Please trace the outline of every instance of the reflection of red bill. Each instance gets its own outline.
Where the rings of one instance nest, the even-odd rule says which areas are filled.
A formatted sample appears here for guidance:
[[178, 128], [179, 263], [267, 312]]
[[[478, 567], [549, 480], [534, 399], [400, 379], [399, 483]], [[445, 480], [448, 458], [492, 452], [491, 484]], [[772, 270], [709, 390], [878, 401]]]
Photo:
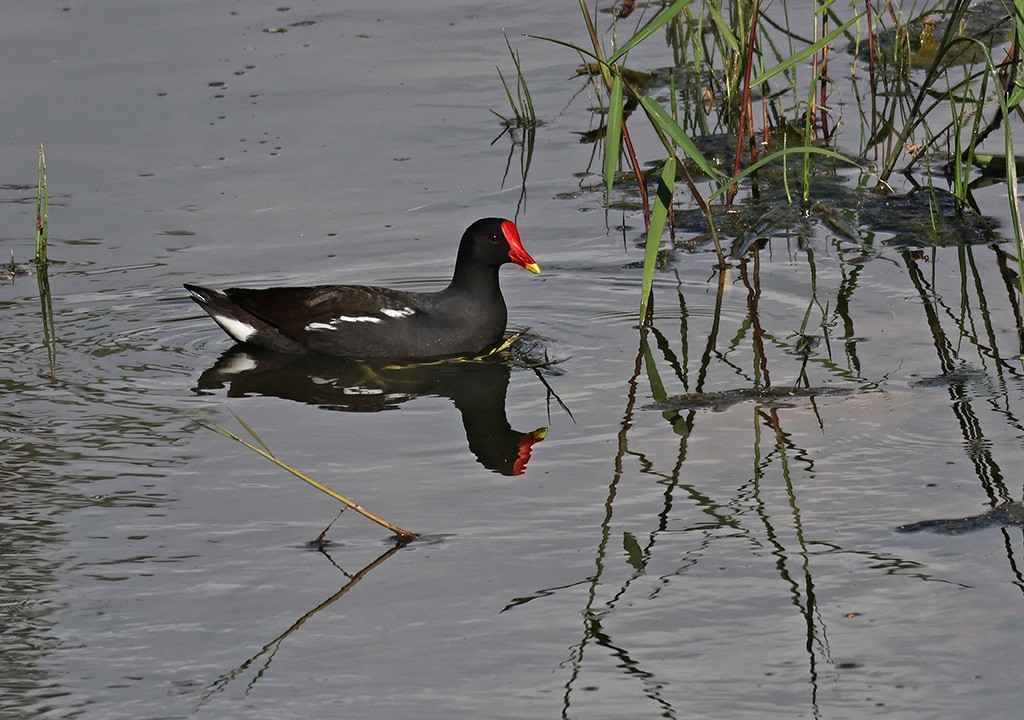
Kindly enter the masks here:
[[530, 459], [533, 445], [542, 441], [547, 435], [548, 428], [540, 428], [530, 433], [523, 433], [520, 438], [517, 458], [513, 466], [512, 475], [519, 475], [523, 474]]

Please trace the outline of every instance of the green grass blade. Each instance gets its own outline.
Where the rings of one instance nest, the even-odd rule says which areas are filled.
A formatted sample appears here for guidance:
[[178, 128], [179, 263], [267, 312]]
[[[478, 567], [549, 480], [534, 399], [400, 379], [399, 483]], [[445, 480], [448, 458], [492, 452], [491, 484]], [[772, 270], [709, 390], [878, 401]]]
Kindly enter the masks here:
[[613, 183], [619, 160], [621, 147], [623, 112], [623, 81], [621, 75], [615, 74], [613, 80], [610, 96], [606, 127], [605, 146], [604, 171], [606, 186], [606, 204], [610, 201]]
[[1021, 293], [1024, 296], [1024, 228], [1022, 224], [1019, 203], [1016, 193], [1017, 183], [1017, 176], [1013, 145], [1012, 134], [1007, 123], [1005, 123], [1006, 128], [1005, 135], [1006, 152], [1008, 160], [1006, 164], [1006, 174], [1009, 206], [1014, 232], [1018, 261], [1018, 276]]
[[[1014, 36], [1015, 40], [1018, 44], [1024, 40], [1024, 0], [1014, 0], [1012, 4], [1011, 10], [1014, 17], [1015, 34]], [[1018, 89], [1020, 86], [1020, 80], [1018, 77]]]
[[590, 58], [596, 62], [603, 62], [593, 51], [586, 50], [576, 44], [550, 37], [537, 35], [528, 35], [525, 36], [535, 39], [542, 40], [571, 49], [584, 56]]
[[763, 83], [776, 75], [786, 71], [795, 65], [818, 52], [824, 47], [828, 45], [861, 18], [861, 14], [857, 14], [851, 19], [814, 43], [806, 47], [777, 65], [770, 68], [756, 78], [751, 83], [751, 88]]
[[709, 162], [686, 133], [666, 111], [652, 98], [645, 96], [634, 90], [643, 108], [651, 120], [655, 124], [676, 143], [686, 156], [698, 166], [708, 176], [719, 181], [725, 180], [727, 176]]
[[487, 110], [497, 117], [505, 124], [511, 125], [515, 125], [515, 119], [504, 116], [499, 113], [491, 108]]
[[651, 213], [651, 219], [646, 241], [644, 264], [643, 269], [640, 314], [640, 324], [645, 325], [647, 312], [652, 290], [654, 269], [657, 263], [658, 252], [672, 200], [676, 174], [676, 161], [675, 157], [670, 157], [666, 162], [661, 175], [654, 206]]
[[48, 262], [47, 248], [48, 244], [48, 186], [45, 155], [43, 144], [40, 142], [38, 151], [37, 198], [36, 233], [36, 248], [35, 263], [39, 266], [45, 266]]
[[[512, 47], [508, 38], [507, 34], [503, 33], [504, 37], [515, 67], [517, 74], [517, 90], [518, 106], [521, 110], [516, 114], [522, 116], [521, 123], [529, 127], [536, 125], [536, 115], [530, 93], [525, 80], [522, 69], [519, 54]], [[506, 84], [505, 89], [508, 94], [508, 88]], [[505, 83], [504, 78], [502, 78], [503, 85]]]
[[740, 41], [732, 31], [727, 22], [722, 16], [717, 7], [712, 3], [707, 8], [711, 15], [714, 23], [720, 34], [733, 53], [740, 53]]
[[[1017, 159], [1015, 155], [1011, 122], [1011, 115], [1024, 99], [1024, 83], [1018, 74], [1011, 90], [1005, 100], [1001, 100], [1003, 119], [1004, 143], [1006, 158], [1006, 175], [1008, 199], [1015, 240], [1018, 263], [1018, 279], [1021, 295], [1024, 296], [1024, 234], [1018, 196]], [[1014, 0], [1015, 33], [1014, 40], [1018, 47], [1018, 58], [1020, 53], [1019, 46], [1024, 40], [1024, 0]]]
[[615, 53], [606, 61], [612, 65], [638, 44], [664, 26], [680, 13], [684, 7], [690, 4], [691, 0], [677, 0], [655, 16], [647, 25], [642, 28]]
[[507, 83], [501, 71], [500, 67], [495, 66], [506, 94], [509, 105], [513, 113], [516, 124], [522, 124], [523, 117], [516, 105], [515, 101]]
[[1013, 139], [1013, 130], [1011, 122], [1011, 117], [1014, 107], [1005, 101], [1001, 100], [1001, 111], [1003, 115], [1004, 146], [1006, 158], [1005, 165], [1009, 209], [1012, 223], [1018, 261], [1018, 277], [1021, 294], [1024, 295], [1024, 226], [1022, 222], [1018, 196], [1018, 187], [1017, 164]]
[[1008, 98], [1008, 106], [1012, 109], [1020, 105], [1023, 100], [1024, 102], [1024, 80], [1018, 79], [1016, 83], [1013, 87]]
[[248, 423], [237, 414], [234, 410], [229, 408], [229, 411], [236, 420], [241, 425], [266, 453], [273, 455], [273, 453], [262, 439]]
[[518, 54], [515, 59], [515, 63], [518, 75], [519, 83], [523, 94], [524, 102], [524, 107], [530, 126], [536, 126], [537, 122], [536, 112], [531, 95], [520, 65]]

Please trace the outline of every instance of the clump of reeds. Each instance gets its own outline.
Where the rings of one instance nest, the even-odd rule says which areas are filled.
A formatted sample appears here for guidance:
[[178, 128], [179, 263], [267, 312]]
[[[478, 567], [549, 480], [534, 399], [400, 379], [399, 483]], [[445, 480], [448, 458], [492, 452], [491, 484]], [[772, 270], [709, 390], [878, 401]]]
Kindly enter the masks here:
[[[876, 175], [878, 188], [885, 188], [901, 160], [910, 159], [903, 172], [943, 150], [959, 162], [950, 181], [962, 202], [970, 189], [964, 166], [970, 168], [983, 128], [979, 122], [987, 108], [996, 107], [1005, 132], [1008, 161], [1004, 163], [1019, 257], [1024, 255], [1017, 202], [1010, 119], [1024, 101], [1024, 86], [1020, 79], [1020, 40], [1024, 38], [1024, 5], [1018, 0], [1011, 20], [985, 19], [989, 26], [973, 29], [967, 24], [968, 0], [951, 0], [946, 8], [931, 7], [929, 12], [944, 18], [944, 25], [925, 14], [904, 23], [891, 9], [883, 14], [869, 6], [840, 19], [841, 7], [832, 0], [814, 4], [813, 37], [808, 38], [767, 16], [760, 1], [726, 4], [716, 0], [675, 0], [623, 34], [622, 26], [629, 13], [612, 13], [608, 50], [585, 0], [578, 2], [591, 45], [587, 48], [555, 38], [542, 38], [570, 48], [596, 67], [590, 75], [607, 102], [603, 172], [608, 199], [623, 157], [632, 169], [642, 204], [647, 235], [641, 296], [641, 323], [646, 319], [654, 268], [666, 226], [670, 228], [676, 186], [682, 181], [707, 220], [721, 267], [726, 261], [715, 227], [713, 204], [731, 206], [740, 183], [750, 181], [756, 194], [758, 172], [792, 154], [801, 157], [800, 192], [790, 197], [809, 207], [815, 159], [855, 165]], [[829, 99], [839, 79], [829, 73], [829, 53], [841, 43], [849, 43], [866, 17], [871, 113], [860, 112], [868, 142], [860, 154], [847, 156], [831, 147], [838, 121]], [[675, 86], [670, 86], [669, 105], [633, 80], [637, 74], [624, 67], [631, 50], [663, 34], [677, 69], [687, 67], [706, 84], [681, 120]], [[628, 129], [629, 111], [639, 106], [665, 151], [653, 206], [647, 194], [646, 180]], [[712, 128], [736, 138], [730, 163], [710, 163], [692, 139]], [[1006, 61], [993, 62], [989, 41], [1006, 28], [1016, 37]], [[939, 128], [929, 127], [934, 109], [947, 102], [954, 120]], [[883, 154], [876, 168], [866, 168], [862, 158], [871, 148]], [[700, 192], [691, 175], [700, 173], [713, 189]], [[949, 68], [975, 62], [960, 81]], [[896, 38], [883, 51], [882, 36]], [[879, 60], [885, 52], [893, 57], [888, 65]], [[910, 67], [926, 68], [923, 73], [910, 74]], [[891, 20], [892, 30], [881, 26]]]

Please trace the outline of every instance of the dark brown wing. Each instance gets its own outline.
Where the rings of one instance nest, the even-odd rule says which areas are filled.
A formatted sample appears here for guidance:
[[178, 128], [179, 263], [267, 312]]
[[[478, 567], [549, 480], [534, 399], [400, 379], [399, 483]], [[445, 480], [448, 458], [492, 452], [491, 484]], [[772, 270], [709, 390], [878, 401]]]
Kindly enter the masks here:
[[432, 327], [429, 307], [432, 294], [403, 292], [384, 288], [360, 286], [317, 286], [263, 289], [228, 288], [224, 293], [230, 301], [246, 312], [277, 329], [282, 335], [316, 352], [349, 357], [363, 358], [413, 354], [426, 329]]

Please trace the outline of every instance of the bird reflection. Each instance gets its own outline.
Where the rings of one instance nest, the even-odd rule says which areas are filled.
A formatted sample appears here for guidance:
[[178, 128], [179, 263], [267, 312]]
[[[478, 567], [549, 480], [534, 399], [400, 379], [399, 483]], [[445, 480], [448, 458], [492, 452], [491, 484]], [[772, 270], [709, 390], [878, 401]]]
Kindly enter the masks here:
[[294, 356], [235, 347], [226, 352], [214, 365], [200, 376], [196, 390], [201, 393], [226, 388], [228, 397], [259, 395], [287, 399], [331, 410], [358, 412], [375, 412], [397, 408], [403, 402], [422, 396], [449, 397], [460, 412], [470, 450], [484, 467], [504, 475], [520, 475], [525, 471], [533, 445], [545, 438], [548, 429], [543, 428], [524, 433], [511, 428], [506, 415], [505, 404], [510, 375], [509, 365], [496, 360], [419, 365], [407, 367], [375, 367], [362, 363], [312, 356]]

